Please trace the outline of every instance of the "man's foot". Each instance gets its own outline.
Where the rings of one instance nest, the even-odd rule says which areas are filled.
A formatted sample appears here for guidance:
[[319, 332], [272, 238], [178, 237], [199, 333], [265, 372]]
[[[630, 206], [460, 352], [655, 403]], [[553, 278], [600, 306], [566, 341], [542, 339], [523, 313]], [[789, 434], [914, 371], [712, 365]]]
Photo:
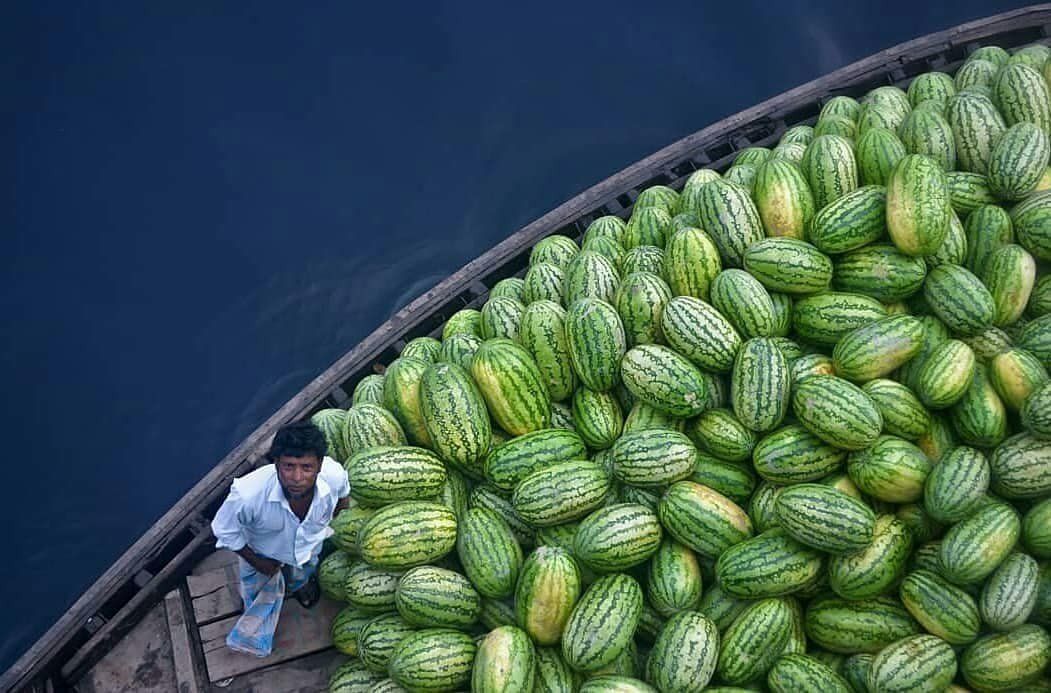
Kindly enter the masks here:
[[320, 587], [316, 575], [311, 575], [307, 582], [292, 594], [303, 607], [308, 609], [313, 607], [320, 599]]

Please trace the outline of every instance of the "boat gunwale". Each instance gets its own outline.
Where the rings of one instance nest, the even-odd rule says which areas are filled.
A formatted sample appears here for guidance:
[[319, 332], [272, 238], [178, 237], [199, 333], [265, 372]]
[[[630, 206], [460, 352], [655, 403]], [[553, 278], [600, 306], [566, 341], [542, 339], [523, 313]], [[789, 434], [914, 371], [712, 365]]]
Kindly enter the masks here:
[[[98, 649], [126, 632], [134, 615], [183, 576], [187, 560], [201, 553], [212, 538], [206, 513], [227, 490], [232, 480], [255, 467], [277, 428], [312, 412], [328, 402], [334, 406], [349, 405], [348, 381], [368, 370], [390, 348], [459, 298], [464, 306], [480, 278], [493, 275], [530, 249], [540, 238], [572, 229], [579, 236], [583, 219], [604, 209], [625, 214], [631, 207], [615, 201], [658, 179], [684, 179], [672, 171], [688, 163], [693, 169], [715, 165], [703, 152], [721, 144], [730, 144], [730, 158], [743, 146], [755, 146], [753, 141], [733, 137], [751, 126], [774, 126], [770, 138], [784, 131], [789, 116], [881, 76], [891, 84], [907, 78], [903, 68], [912, 63], [955, 50], [968, 50], [967, 44], [1022, 30], [1040, 30], [1042, 39], [1051, 36], [1051, 4], [1035, 4], [968, 22], [892, 46], [735, 113], [680, 139], [590, 187], [515, 232], [406, 305], [304, 387], [246, 437], [133, 543], [1, 677], [0, 690], [14, 690], [29, 686], [36, 679], [56, 673], [54, 659], [66, 653], [71, 642], [119, 591], [134, 582], [138, 591], [111, 616], [84, 639], [61, 668], [63, 680], [74, 680], [93, 663]], [[174, 540], [188, 532], [193, 535], [154, 575], [144, 571], [146, 565], [172, 551]], [[488, 287], [474, 293], [474, 301], [484, 297]]]

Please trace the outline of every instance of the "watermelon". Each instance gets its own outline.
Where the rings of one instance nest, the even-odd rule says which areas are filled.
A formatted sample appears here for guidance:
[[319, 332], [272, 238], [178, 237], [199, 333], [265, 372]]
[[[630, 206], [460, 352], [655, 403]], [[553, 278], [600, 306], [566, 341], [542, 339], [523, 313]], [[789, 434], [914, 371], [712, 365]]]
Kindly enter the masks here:
[[606, 572], [621, 571], [644, 562], [658, 549], [662, 535], [661, 524], [656, 514], [645, 506], [632, 503], [618, 503], [600, 508], [583, 519], [578, 527], [574, 539], [573, 555], [595, 571]]
[[424, 501], [403, 501], [385, 506], [370, 518], [359, 532], [359, 548], [362, 558], [373, 566], [397, 570], [425, 564], [438, 559], [449, 553], [455, 547], [457, 523], [455, 514], [443, 505]]
[[726, 180], [719, 179], [703, 185], [698, 192], [698, 205], [697, 212], [703, 229], [708, 233], [719, 252], [723, 265], [730, 267], [741, 267], [743, 260], [743, 252], [747, 247], [763, 238], [764, 234], [761, 218], [747, 191], [739, 185]]
[[398, 501], [405, 501], [420, 498], [431, 498], [439, 494], [446, 480], [445, 468], [441, 459], [427, 449], [407, 446], [394, 447], [375, 447], [356, 454], [347, 462], [347, 472], [351, 487], [351, 498], [365, 505], [379, 506]]
[[1009, 553], [1020, 535], [1021, 524], [1017, 512], [1006, 504], [995, 502], [984, 506], [949, 529], [940, 547], [940, 560], [944, 577], [957, 584], [963, 585], [977, 583], [992, 573]]
[[998, 197], [1004, 200], [1021, 200], [1028, 194], [1033, 192], [1047, 168], [1051, 151], [1046, 128], [1042, 128], [1030, 122], [1020, 122], [1008, 128], [996, 142], [990, 154], [988, 169], [988, 178], [991, 191]]
[[787, 237], [801, 240], [805, 238], [815, 211], [814, 199], [806, 180], [801, 171], [793, 164], [782, 159], [770, 158], [757, 169], [753, 195], [767, 237]]
[[546, 467], [533, 472], [519, 482], [512, 497], [512, 504], [517, 514], [525, 521], [536, 527], [560, 524], [582, 517], [599, 506], [611, 489], [611, 482], [605, 470], [593, 462], [577, 460]]
[[789, 638], [791, 629], [792, 609], [788, 600], [782, 598], [761, 599], [748, 606], [726, 631], [723, 636], [718, 657], [717, 670], [720, 679], [733, 685], [750, 683], [765, 675], [777, 659]]
[[1013, 690], [1036, 681], [1051, 661], [1051, 637], [1040, 625], [1026, 624], [1007, 633], [986, 635], [970, 645], [964, 652], [960, 661], [960, 668], [967, 683], [977, 690]]
[[791, 382], [786, 359], [770, 338], [755, 338], [745, 342], [736, 358], [733, 371], [731, 395], [734, 413], [744, 426], [754, 431], [760, 432], [774, 429], [785, 416], [788, 408]]
[[690, 296], [701, 299], [708, 299], [710, 284], [722, 269], [722, 263], [718, 249], [708, 234], [699, 228], [688, 227], [675, 232], [668, 241], [665, 248], [664, 261], [665, 276], [674, 296]]
[[562, 654], [568, 664], [576, 670], [585, 672], [597, 670], [613, 662], [628, 646], [639, 619], [643, 600], [642, 589], [632, 577], [624, 574], [615, 574], [599, 578], [587, 590], [574, 607], [564, 629], [562, 641]]
[[902, 639], [882, 649], [871, 662], [867, 681], [869, 690], [890, 693], [941, 693], [951, 683], [957, 672], [956, 654], [947, 642], [933, 635], [916, 635]]
[[719, 660], [720, 642], [719, 633], [714, 623], [703, 615], [693, 611], [685, 611], [672, 617], [665, 623], [656, 640], [647, 661], [648, 678], [662, 691], [680, 691], [684, 693], [697, 693], [704, 690], [714, 673]]
[[830, 557], [828, 565], [829, 588], [843, 599], [869, 599], [886, 594], [904, 574], [908, 557], [913, 545], [912, 537], [905, 525], [894, 516], [885, 514], [877, 516], [873, 534], [873, 540], [867, 547], [853, 554], [837, 555]]
[[887, 226], [891, 240], [900, 251], [911, 256], [931, 255], [943, 241], [948, 230], [950, 208], [947, 182], [945, 174], [936, 161], [922, 154], [910, 154], [900, 160], [893, 169], [887, 184]]
[[457, 553], [464, 572], [481, 596], [492, 599], [508, 598], [513, 593], [523, 561], [522, 551], [509, 525], [496, 513], [481, 507], [472, 507], [460, 517], [456, 541]]
[[641, 345], [627, 351], [620, 364], [623, 383], [634, 397], [661, 411], [673, 416], [688, 417], [699, 413], [707, 407], [708, 386], [700, 371], [687, 360], [671, 349], [658, 345]]
[[473, 666], [471, 682], [471, 690], [480, 693], [507, 693], [516, 692], [529, 693], [533, 691], [536, 663], [534, 646], [526, 632], [514, 626], [502, 626], [490, 631], [478, 644]]
[[865, 548], [872, 540], [876, 516], [872, 510], [862, 502], [834, 488], [819, 484], [803, 483], [788, 487], [778, 495], [775, 505], [775, 511], [781, 528], [799, 542], [826, 552], [836, 554], [848, 553]]
[[810, 602], [805, 615], [805, 628], [807, 636], [818, 645], [833, 652], [848, 654], [861, 653], [875, 653], [895, 641], [921, 632], [920, 626], [897, 599], [886, 597], [856, 600], [847, 600], [834, 595], [824, 595]]
[[981, 619], [976, 601], [966, 592], [932, 571], [920, 569], [908, 574], [903, 580], [899, 589], [901, 600], [912, 616], [930, 633], [954, 645], [964, 645], [976, 639], [981, 628]]
[[398, 644], [389, 661], [389, 674], [394, 681], [408, 690], [433, 692], [454, 690], [469, 683], [477, 648], [473, 639], [467, 634], [452, 629], [428, 628], [413, 632]]
[[434, 363], [426, 369], [420, 382], [421, 413], [433, 448], [442, 459], [470, 473], [481, 475], [481, 461], [491, 447], [491, 426], [485, 403], [469, 373], [460, 366], [446, 363]]
[[753, 599], [791, 594], [809, 586], [822, 574], [823, 558], [820, 552], [797, 541], [778, 527], [731, 546], [719, 556], [715, 567], [716, 577], [724, 590], [734, 596]]
[[680, 481], [670, 485], [661, 497], [656, 510], [660, 523], [671, 536], [703, 556], [714, 559], [718, 557], [730, 547], [751, 537], [753, 532], [751, 521], [743, 509], [731, 500], [711, 488], [689, 481]]
[[483, 397], [491, 414], [499, 426], [513, 435], [519, 435], [547, 427], [550, 421], [550, 400], [539, 369], [528, 351], [513, 341], [505, 339], [491, 339], [484, 342], [479, 348], [472, 361], [471, 374]]

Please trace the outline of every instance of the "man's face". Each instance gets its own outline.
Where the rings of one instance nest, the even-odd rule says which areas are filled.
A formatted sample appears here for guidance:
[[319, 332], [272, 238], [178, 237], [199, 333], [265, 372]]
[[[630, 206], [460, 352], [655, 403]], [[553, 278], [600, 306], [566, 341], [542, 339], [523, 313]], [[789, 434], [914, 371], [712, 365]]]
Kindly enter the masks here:
[[313, 453], [300, 457], [285, 455], [281, 456], [276, 463], [279, 479], [287, 497], [291, 500], [303, 498], [309, 495], [314, 488], [320, 467], [320, 461]]

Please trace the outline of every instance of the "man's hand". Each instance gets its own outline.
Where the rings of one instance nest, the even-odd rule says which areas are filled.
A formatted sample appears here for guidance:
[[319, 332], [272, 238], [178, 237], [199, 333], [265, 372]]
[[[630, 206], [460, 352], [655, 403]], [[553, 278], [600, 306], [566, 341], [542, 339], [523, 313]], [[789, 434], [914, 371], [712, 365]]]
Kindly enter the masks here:
[[281, 569], [282, 564], [278, 561], [261, 556], [256, 553], [247, 545], [240, 550], [236, 552], [258, 571], [270, 577], [276, 574]]

